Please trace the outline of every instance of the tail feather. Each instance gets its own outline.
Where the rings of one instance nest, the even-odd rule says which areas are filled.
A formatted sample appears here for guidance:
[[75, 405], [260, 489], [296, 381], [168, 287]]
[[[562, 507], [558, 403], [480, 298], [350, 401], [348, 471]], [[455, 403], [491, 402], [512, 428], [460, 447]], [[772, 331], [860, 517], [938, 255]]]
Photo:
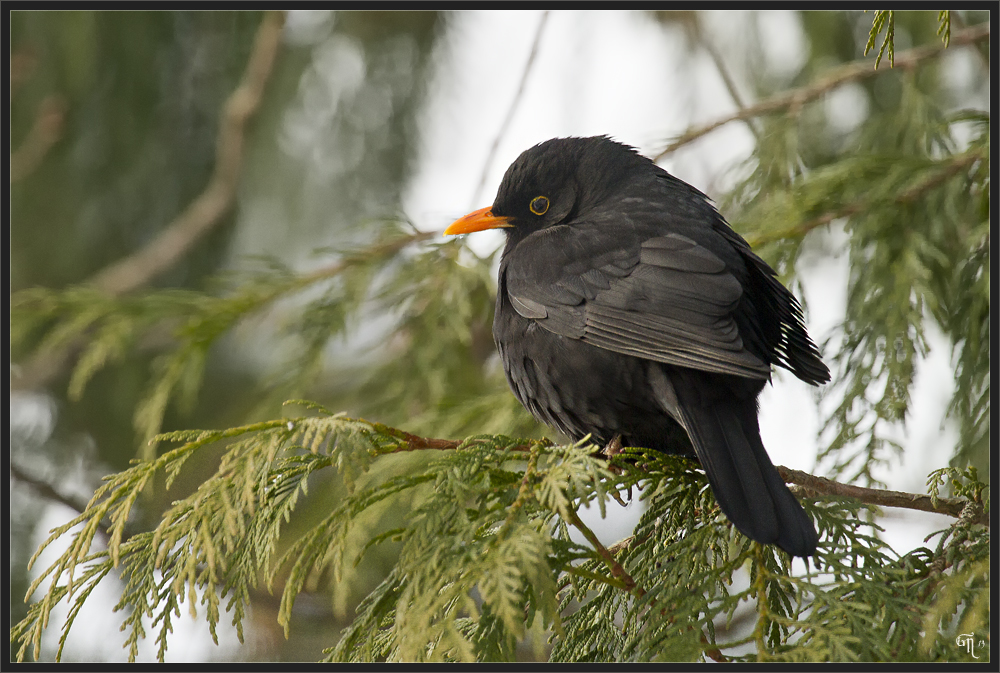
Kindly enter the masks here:
[[681, 408], [681, 415], [698, 457], [707, 474], [714, 493], [724, 513], [741, 532], [759, 542], [777, 545], [793, 556], [811, 556], [815, 551], [818, 540], [814, 526], [781, 478], [766, 452], [760, 439], [754, 402], [719, 403], [709, 406], [687, 406]]

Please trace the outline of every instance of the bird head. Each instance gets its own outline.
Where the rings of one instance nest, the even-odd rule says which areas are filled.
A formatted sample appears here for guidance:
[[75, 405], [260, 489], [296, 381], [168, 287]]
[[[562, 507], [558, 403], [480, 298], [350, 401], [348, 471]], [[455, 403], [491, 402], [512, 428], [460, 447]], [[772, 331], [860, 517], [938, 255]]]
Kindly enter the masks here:
[[604, 136], [583, 138], [556, 138], [541, 143], [523, 152], [506, 171], [493, 205], [470, 213], [451, 224], [445, 231], [446, 235], [462, 234], [495, 228], [505, 228], [522, 235], [547, 227], [565, 223], [600, 207], [616, 196], [628, 196], [627, 192], [633, 189], [640, 193], [656, 181], [659, 170], [653, 162], [639, 155], [635, 149]]

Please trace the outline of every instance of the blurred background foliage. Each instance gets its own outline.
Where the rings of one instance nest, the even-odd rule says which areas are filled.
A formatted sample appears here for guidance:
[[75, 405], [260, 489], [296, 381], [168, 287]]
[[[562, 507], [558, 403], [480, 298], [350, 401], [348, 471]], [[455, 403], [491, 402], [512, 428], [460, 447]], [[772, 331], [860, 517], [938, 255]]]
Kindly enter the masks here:
[[[11, 12], [11, 500], [11, 620], [25, 615], [26, 566], [54, 497], [82, 508], [102, 474], [123, 469], [157, 430], [221, 428], [277, 416], [283, 399], [305, 398], [427, 436], [452, 438], [489, 431], [531, 437], [545, 434], [508, 393], [490, 335], [496, 267], [459, 241], [443, 241], [415, 229], [400, 205], [418, 160], [430, 87], [459, 16], [443, 12], [324, 12], [290, 16], [260, 104], [246, 128], [234, 205], [171, 267], [120, 298], [86, 289], [98, 272], [155, 240], [204, 189], [216, 165], [223, 109], [243, 75], [266, 16], [258, 12]], [[928, 317], [955, 348], [957, 447], [942, 447], [939, 464], [974, 465], [989, 475], [989, 54], [982, 40], [908, 66], [854, 79], [810, 102], [746, 120], [756, 140], [750, 159], [728, 169], [732, 188], [711, 194], [727, 217], [791, 283], [804, 245], [828, 255], [850, 250], [848, 305], [843, 330], [824, 350], [838, 373], [823, 442], [829, 475], [876, 484], [871, 468], [902, 448], [882, 428], [905, 420]], [[776, 67], [765, 55], [767, 15], [751, 12], [740, 54], [723, 49], [701, 13], [644, 12], [667, 41], [685, 40], [691, 61], [707, 52], [721, 70], [738, 108], [819, 80], [835, 68], [862, 58], [872, 21], [870, 13], [797, 11], [804, 57], [796, 68]], [[384, 544], [336, 585], [323, 576], [299, 599], [287, 641], [276, 624], [277, 599], [261, 590], [254, 598], [252, 648], [217, 656], [316, 661], [349, 621], [356, 603], [389, 572], [394, 547]], [[171, 500], [195, 490], [217, 457], [193, 458], [172, 490], [150, 489], [133, 527], [148, 530]], [[895, 53], [940, 41], [934, 12], [895, 12]], [[322, 475], [287, 530], [290, 540], [329, 511], [343, 485]], [[987, 12], [951, 12], [952, 32], [988, 20]], [[372, 469], [404, 472], [418, 454], [383, 460]], [[382, 511], [368, 528], [388, 528], [401, 511]], [[805, 237], [841, 221], [845, 237]], [[62, 352], [68, 359], [49, 370], [37, 367]], [[958, 61], [958, 49], [976, 56]]]

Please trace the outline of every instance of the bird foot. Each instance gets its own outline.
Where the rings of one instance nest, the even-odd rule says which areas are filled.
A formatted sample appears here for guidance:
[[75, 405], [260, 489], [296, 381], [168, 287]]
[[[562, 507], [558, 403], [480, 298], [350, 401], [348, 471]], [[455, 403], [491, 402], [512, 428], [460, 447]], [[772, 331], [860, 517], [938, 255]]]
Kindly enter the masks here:
[[[623, 444], [621, 434], [616, 434], [602, 449], [598, 455], [599, 455], [609, 460], [622, 453]], [[614, 473], [619, 475], [623, 473], [623, 468], [620, 466], [609, 464], [608, 469]], [[626, 506], [617, 493], [611, 495], [623, 506]]]
[[621, 453], [623, 447], [621, 434], [616, 434], [604, 447], [601, 452], [602, 455], [607, 458], [611, 458]]

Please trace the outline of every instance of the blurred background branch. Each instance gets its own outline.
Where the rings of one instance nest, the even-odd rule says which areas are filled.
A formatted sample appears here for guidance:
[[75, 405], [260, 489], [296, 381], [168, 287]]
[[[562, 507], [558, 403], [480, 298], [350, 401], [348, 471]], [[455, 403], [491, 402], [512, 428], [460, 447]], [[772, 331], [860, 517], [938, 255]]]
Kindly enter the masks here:
[[[825, 74], [806, 86], [782, 93], [740, 109], [735, 113], [712, 122], [692, 127], [680, 134], [655, 156], [654, 160], [659, 161], [680, 148], [733, 121], [745, 121], [755, 117], [798, 108], [834, 89], [847, 83], [873, 77], [878, 73], [869, 59], [860, 59], [854, 62], [837, 68]], [[938, 55], [947, 48], [944, 44], [932, 44], [919, 47], [897, 54], [894, 67], [903, 69], [914, 68], [921, 63]], [[991, 26], [987, 23], [962, 30], [952, 36], [951, 43], [953, 47], [973, 44], [989, 38]]]
[[534, 36], [532, 44], [519, 81], [518, 87], [510, 103], [502, 123], [495, 136], [483, 165], [483, 169], [469, 206], [470, 210], [479, 207], [480, 200], [490, 170], [494, 164], [497, 151], [501, 141], [504, 137], [517, 110], [525, 90], [525, 86], [533, 67], [549, 16], [549, 11], [545, 10], [541, 14]]
[[35, 170], [51, 147], [57, 142], [62, 133], [65, 115], [64, 101], [56, 96], [50, 96], [40, 103], [35, 122], [28, 135], [10, 156], [10, 182], [13, 183], [23, 179]]
[[[112, 296], [131, 292], [146, 285], [154, 278], [180, 261], [193, 245], [223, 221], [222, 217], [234, 204], [244, 152], [246, 126], [258, 108], [279, 51], [284, 20], [282, 11], [267, 13], [258, 30], [243, 79], [224, 105], [217, 144], [215, 170], [204, 191], [154, 239], [141, 249], [99, 271], [86, 282], [99, 290]], [[11, 381], [13, 388], [32, 389], [44, 386], [66, 369], [83, 345], [83, 336], [58, 350], [37, 354], [18, 368]], [[44, 153], [57, 139], [62, 120], [57, 104], [50, 102], [47, 107], [58, 109], [40, 114], [36, 128], [43, 127], [44, 131], [33, 131], [28, 141], [34, 148], [22, 148], [16, 153], [29, 152], [28, 156], [11, 156], [12, 182], [33, 169]]]
[[221, 221], [222, 216], [233, 206], [238, 185], [248, 123], [258, 110], [280, 48], [284, 16], [282, 11], [267, 12], [258, 30], [243, 80], [225, 103], [221, 117], [217, 144], [215, 170], [204, 191], [150, 243], [130, 256], [103, 269], [86, 282], [104, 292], [113, 295], [127, 293], [145, 285], [153, 278], [178, 262], [190, 247]]

